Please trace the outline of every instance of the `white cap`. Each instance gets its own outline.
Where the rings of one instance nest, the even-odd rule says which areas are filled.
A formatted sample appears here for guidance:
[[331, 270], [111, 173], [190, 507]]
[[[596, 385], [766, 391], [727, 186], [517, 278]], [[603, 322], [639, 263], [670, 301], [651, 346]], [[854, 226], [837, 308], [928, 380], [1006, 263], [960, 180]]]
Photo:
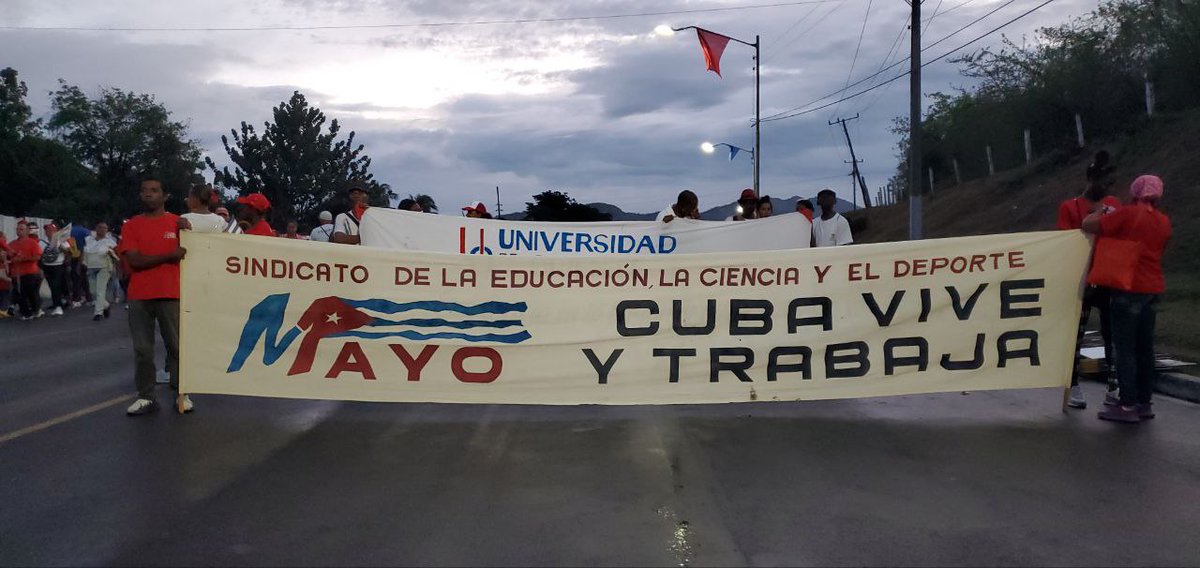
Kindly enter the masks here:
[[318, 216], [319, 221], [332, 221], [334, 216], [328, 211], [321, 211]]

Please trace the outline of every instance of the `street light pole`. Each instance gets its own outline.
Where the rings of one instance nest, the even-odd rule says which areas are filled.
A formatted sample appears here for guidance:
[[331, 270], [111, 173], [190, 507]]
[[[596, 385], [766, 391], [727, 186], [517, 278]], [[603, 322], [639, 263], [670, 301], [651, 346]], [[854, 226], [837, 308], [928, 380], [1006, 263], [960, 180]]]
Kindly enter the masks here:
[[760, 101], [760, 70], [761, 66], [760, 51], [760, 37], [756, 34], [753, 45], [755, 52], [755, 139], [755, 144], [753, 156], [753, 188], [756, 195], [761, 197], [760, 186], [761, 140]]
[[755, 115], [754, 119], [755, 135], [754, 151], [752, 152], [753, 170], [753, 188], [756, 195], [760, 195], [761, 135], [760, 106], [760, 70], [761, 66], [760, 49], [760, 36], [756, 34], [754, 43], [748, 42], [696, 26], [686, 26], [678, 28], [665, 25], [655, 27], [655, 33], [662, 35], [671, 35], [676, 32], [692, 29], [724, 37], [732, 41], [754, 48], [755, 90]]

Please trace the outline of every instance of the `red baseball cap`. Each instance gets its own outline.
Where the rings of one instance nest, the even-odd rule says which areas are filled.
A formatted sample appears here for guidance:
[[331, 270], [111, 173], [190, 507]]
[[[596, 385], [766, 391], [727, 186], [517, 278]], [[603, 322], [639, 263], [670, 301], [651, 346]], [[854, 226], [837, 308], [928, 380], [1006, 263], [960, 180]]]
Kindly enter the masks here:
[[474, 211], [481, 214], [487, 213], [487, 209], [483, 202], [479, 201], [475, 201], [470, 205], [462, 207], [462, 211]]
[[237, 198], [236, 203], [250, 206], [262, 214], [271, 208], [269, 200], [262, 194], [257, 192], [241, 197]]
[[754, 190], [750, 188], [746, 188], [748, 189], [743, 189], [739, 198], [738, 201], [742, 201], [757, 200], [758, 198]]

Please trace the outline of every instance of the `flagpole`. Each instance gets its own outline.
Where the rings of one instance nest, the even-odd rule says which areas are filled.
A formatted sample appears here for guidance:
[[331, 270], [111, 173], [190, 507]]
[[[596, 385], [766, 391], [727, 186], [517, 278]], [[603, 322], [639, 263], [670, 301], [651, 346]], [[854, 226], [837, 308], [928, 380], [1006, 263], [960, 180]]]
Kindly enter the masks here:
[[760, 187], [761, 143], [760, 134], [760, 69], [761, 65], [760, 52], [760, 36], [756, 34], [753, 46], [755, 51], [755, 145], [753, 157], [753, 188], [756, 196], [761, 196]]

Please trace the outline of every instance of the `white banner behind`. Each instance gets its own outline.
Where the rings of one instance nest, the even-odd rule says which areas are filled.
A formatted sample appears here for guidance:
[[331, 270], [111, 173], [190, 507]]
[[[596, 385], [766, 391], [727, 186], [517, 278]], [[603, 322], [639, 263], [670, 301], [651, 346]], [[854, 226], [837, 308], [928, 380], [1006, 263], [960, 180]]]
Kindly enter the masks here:
[[529, 255], [558, 256], [562, 255], [663, 254], [752, 251], [808, 248], [812, 225], [801, 214], [793, 213], [773, 216], [766, 219], [736, 222], [721, 222], [678, 219], [668, 223], [652, 221], [620, 222], [561, 223], [490, 220], [427, 214], [381, 208], [369, 208], [362, 219], [360, 233], [363, 245], [382, 248], [462, 254]]

